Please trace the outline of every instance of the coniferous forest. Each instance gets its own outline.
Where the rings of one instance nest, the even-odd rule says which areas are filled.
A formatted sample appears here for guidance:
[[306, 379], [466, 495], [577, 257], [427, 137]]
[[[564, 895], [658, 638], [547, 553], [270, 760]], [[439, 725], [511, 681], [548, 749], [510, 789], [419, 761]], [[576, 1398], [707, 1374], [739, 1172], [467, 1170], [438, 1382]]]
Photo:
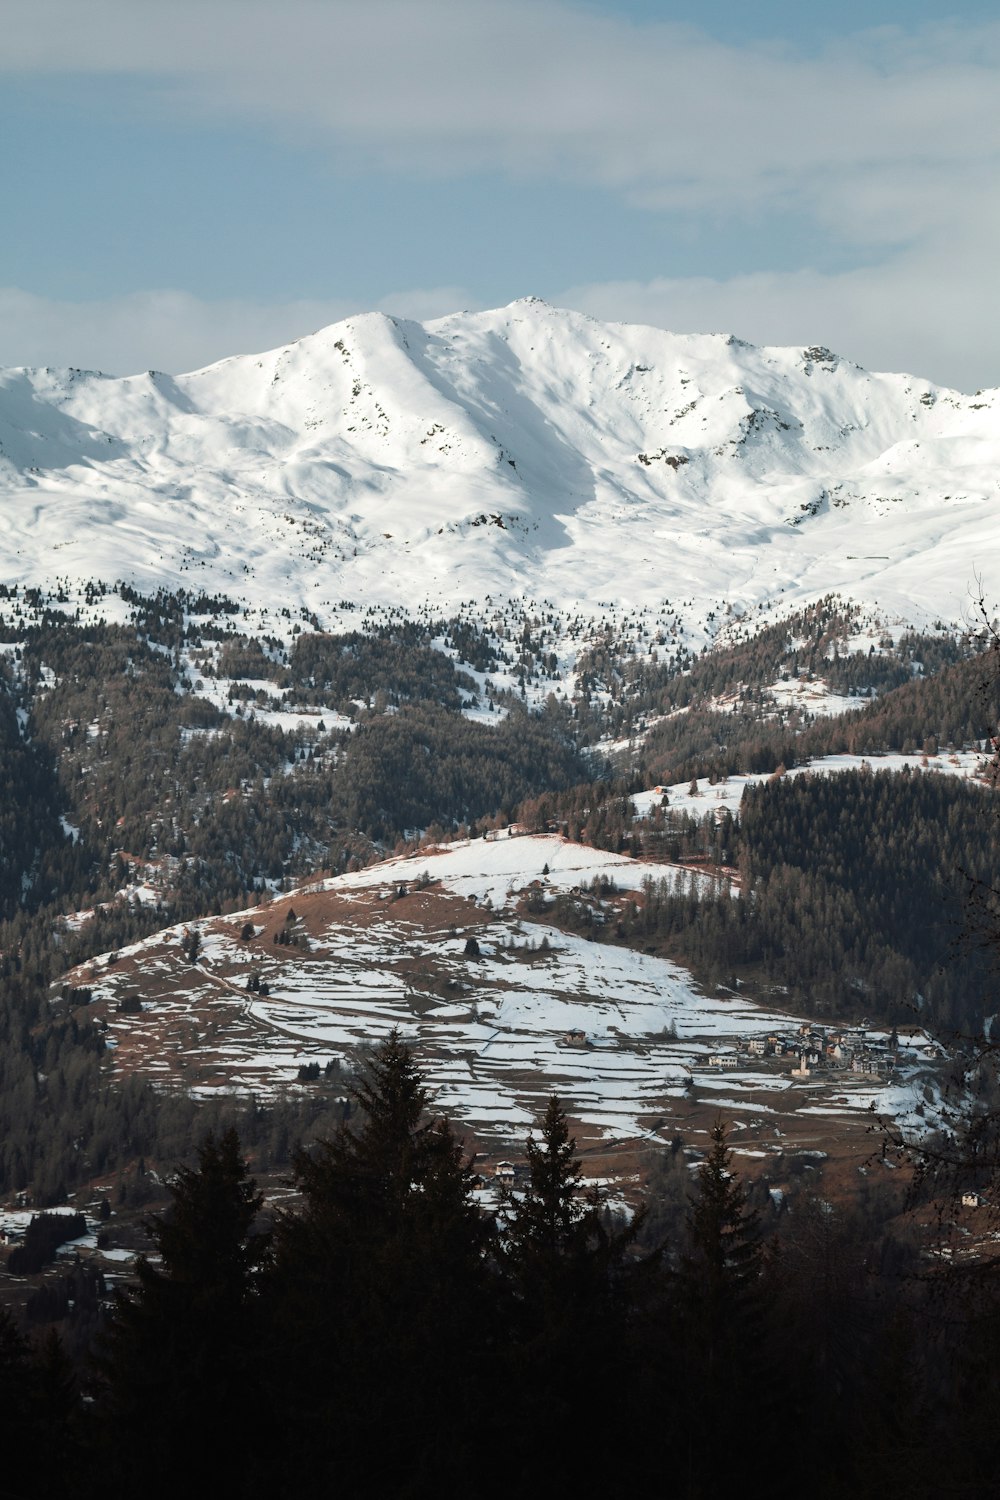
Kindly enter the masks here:
[[4, 1455], [9, 1493], [175, 1493], [182, 1453], [206, 1493], [287, 1496], [326, 1486], [408, 1495], [539, 1493], [721, 1495], [738, 1486], [788, 1496], [802, 1491], [804, 1449], [812, 1494], [906, 1497], [991, 1494], [998, 1449], [996, 1362], [988, 1356], [1000, 1310], [994, 1279], [984, 1265], [926, 1267], [894, 1218], [899, 1195], [887, 1184], [847, 1211], [803, 1190], [784, 1216], [739, 1177], [720, 1118], [693, 1173], [678, 1141], [654, 1174], [649, 1212], [626, 1217], [599, 1191], [582, 1192], [574, 1142], [556, 1097], [524, 1148], [530, 1177], [483, 1205], [472, 1165], [449, 1121], [430, 1117], [419, 1068], [396, 1034], [376, 1049], [355, 1089], [356, 1117], [293, 1159], [293, 1206], [267, 1204], [248, 1173], [237, 1131], [209, 1134], [170, 1184], [168, 1208], [149, 1221], [154, 1252], [102, 1325], [91, 1358], [74, 1366], [52, 1337], [29, 1345], [6, 1314], [0, 1324], [5, 1411], [17, 1419], [18, 1441]]

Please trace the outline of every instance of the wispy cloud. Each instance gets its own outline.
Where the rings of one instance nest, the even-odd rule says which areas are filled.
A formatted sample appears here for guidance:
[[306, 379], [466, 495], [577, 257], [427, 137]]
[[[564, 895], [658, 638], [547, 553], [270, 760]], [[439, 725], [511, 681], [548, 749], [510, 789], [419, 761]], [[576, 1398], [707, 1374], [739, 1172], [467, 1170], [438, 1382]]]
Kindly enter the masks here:
[[[680, 332], [725, 331], [758, 343], [808, 345], [822, 342], [871, 369], [902, 370], [965, 390], [995, 383], [997, 329], [984, 307], [978, 279], [948, 275], [921, 259], [906, 260], [827, 276], [813, 271], [755, 274], [724, 279], [681, 278], [584, 284], [565, 288], [553, 300], [601, 319], [650, 324]], [[124, 375], [149, 367], [180, 373], [234, 354], [261, 352], [369, 308], [345, 301], [210, 301], [179, 290], [154, 291], [91, 302], [60, 301], [9, 288], [0, 290], [0, 365], [73, 365]], [[466, 288], [446, 287], [402, 292], [380, 299], [375, 309], [422, 321], [481, 305]]]
[[804, 202], [841, 235], [894, 243], [938, 220], [933, 201], [955, 178], [997, 164], [1000, 152], [1000, 23], [961, 30], [948, 24], [910, 34], [876, 29], [816, 58], [772, 46], [726, 45], [683, 26], [635, 24], [555, 0], [291, 0], [278, 9], [271, 0], [172, 0], [169, 6], [124, 0], [6, 0], [0, 69], [143, 75], [160, 110], [274, 121], [326, 141], [342, 166], [383, 166], [431, 175], [490, 170], [599, 182], [651, 207], [700, 212]]
[[939, 264], [933, 256], [903, 256], [884, 263], [828, 275], [812, 270], [755, 273], [727, 278], [670, 278], [590, 284], [566, 288], [557, 300], [601, 319], [653, 324], [680, 332], [728, 331], [757, 344], [825, 345], [872, 370], [905, 371], [964, 391], [997, 384], [998, 318], [994, 301], [984, 299], [984, 289], [992, 284], [992, 273], [977, 265], [967, 277], [953, 263]]
[[[370, 309], [344, 301], [288, 301], [269, 304], [242, 299], [209, 301], [179, 290], [150, 291], [109, 299], [77, 302], [46, 298], [15, 288], [0, 288], [0, 366], [41, 365], [86, 367], [112, 374], [131, 374], [150, 367], [179, 374], [233, 354], [260, 352], [289, 342], [322, 326]], [[469, 293], [458, 287], [402, 291], [380, 299], [376, 310], [424, 320], [476, 305]]]
[[[1000, 157], [1000, 23], [873, 29], [812, 56], [779, 45], [726, 44], [686, 26], [643, 24], [561, 0], [291, 0], [172, 0], [169, 5], [120, 0], [6, 0], [0, 70], [141, 79], [143, 107], [189, 124], [211, 119], [254, 123], [325, 148], [336, 171], [398, 171], [438, 178], [489, 171], [525, 178], [598, 184], [633, 205], [713, 224], [729, 241], [738, 267], [740, 221], [788, 213], [811, 220], [837, 249], [845, 270], [829, 275], [804, 265], [793, 271], [568, 288], [565, 300], [617, 318], [635, 316], [679, 326], [727, 326], [764, 340], [827, 341], [878, 367], [925, 365], [927, 374], [959, 382], [996, 380], [1000, 325], [994, 266], [1000, 262], [1000, 215], [994, 201]], [[178, 367], [232, 349], [260, 346], [352, 309], [333, 304], [198, 303], [179, 294], [151, 293], [92, 313], [84, 305], [62, 308], [59, 347], [67, 349], [74, 326], [88, 349], [108, 347], [102, 359], [123, 369], [160, 336], [158, 363]], [[25, 349], [33, 334], [16, 298], [6, 309], [11, 344]]]

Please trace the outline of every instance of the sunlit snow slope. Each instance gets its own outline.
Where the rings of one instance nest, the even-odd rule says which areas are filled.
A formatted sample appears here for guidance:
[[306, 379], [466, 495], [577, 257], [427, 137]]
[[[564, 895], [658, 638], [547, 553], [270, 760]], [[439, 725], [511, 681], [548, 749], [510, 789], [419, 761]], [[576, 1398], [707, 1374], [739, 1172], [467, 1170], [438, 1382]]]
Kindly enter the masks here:
[[[557, 836], [504, 835], [464, 841], [308, 884], [259, 908], [201, 921], [197, 963], [189, 960], [183, 923], [91, 961], [65, 977], [92, 990], [90, 1017], [105, 1025], [121, 1074], [138, 1073], [207, 1098], [227, 1087], [262, 1097], [295, 1084], [303, 1062], [356, 1061], [359, 1051], [397, 1027], [415, 1048], [436, 1104], [486, 1140], [515, 1141], [539, 1118], [554, 1091], [589, 1132], [612, 1138], [655, 1135], [698, 1099], [711, 1117], [723, 1108], [777, 1136], [788, 1131], [792, 1117], [834, 1120], [838, 1138], [857, 1121], [866, 1137], [869, 1107], [904, 1117], [914, 1109], [932, 1072], [934, 1046], [920, 1029], [910, 1028], [892, 1081], [867, 1073], [792, 1074], [798, 1056], [766, 1060], [748, 1050], [750, 1036], [795, 1035], [800, 1022], [779, 1008], [762, 1008], [733, 990], [704, 993], [678, 965], [661, 957], [564, 931], [523, 917], [522, 904], [531, 893], [544, 906], [605, 876], [618, 893], [641, 891], [645, 879], [710, 882], [706, 875], [585, 847]], [[276, 934], [292, 929], [297, 942], [275, 942]]]
[[906, 375], [872, 374], [824, 349], [757, 348], [724, 335], [682, 336], [647, 327], [606, 324], [529, 299], [495, 311], [450, 316], [424, 325], [374, 314], [351, 318], [268, 354], [235, 358], [178, 378], [154, 373], [119, 380], [83, 371], [0, 371], [0, 578], [23, 583], [126, 579], [142, 588], [186, 586], [225, 593], [253, 605], [305, 607], [330, 624], [342, 600], [443, 607], [513, 595], [595, 614], [614, 603], [676, 608], [697, 630], [728, 604], [739, 612], [776, 599], [787, 608], [833, 590], [916, 624], [961, 618], [976, 571], [988, 575], [1000, 538], [1000, 403], [996, 390], [967, 397]]

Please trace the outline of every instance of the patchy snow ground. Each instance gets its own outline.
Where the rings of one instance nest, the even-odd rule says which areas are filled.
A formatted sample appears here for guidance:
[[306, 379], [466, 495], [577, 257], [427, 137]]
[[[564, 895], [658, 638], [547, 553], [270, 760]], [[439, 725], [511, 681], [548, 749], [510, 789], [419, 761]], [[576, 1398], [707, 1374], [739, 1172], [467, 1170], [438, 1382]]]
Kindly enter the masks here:
[[[906, 770], [955, 776], [971, 780], [981, 779], [989, 761], [988, 754], [976, 751], [939, 752], [935, 755], [884, 753], [865, 756], [847, 754], [831, 755], [788, 770], [783, 774], [792, 777], [808, 774], [828, 775], [868, 767], [874, 772]], [[696, 782], [696, 791], [692, 791], [690, 781], [637, 793], [632, 797], [638, 817], [647, 817], [662, 803], [665, 790], [669, 811], [699, 818], [714, 810], [737, 813], [746, 786], [772, 780], [770, 774], [733, 774], [713, 786], [705, 777]]]
[[596, 879], [609, 878], [620, 891], [639, 890], [647, 879], [695, 879], [708, 886], [714, 883], [709, 876], [675, 867], [640, 861], [566, 840], [557, 835], [525, 835], [513, 827], [483, 839], [465, 840], [386, 862], [325, 882], [322, 888], [346, 891], [385, 885], [394, 878], [407, 883], [426, 879], [444, 882], [455, 894], [500, 907], [536, 880], [550, 893], [587, 887]]
[[[565, 933], [519, 914], [525, 892], [580, 887], [597, 876], [612, 875], [620, 889], [634, 889], [666, 869], [576, 845], [553, 835], [516, 835], [462, 842], [303, 887], [265, 907], [200, 923], [201, 949], [194, 966], [183, 956], [185, 929], [177, 926], [77, 972], [92, 987], [117, 1057], [203, 1096], [228, 1086], [264, 1095], [292, 1085], [302, 1062], [344, 1065], [395, 1027], [414, 1044], [434, 1092], [435, 1107], [468, 1124], [482, 1139], [515, 1140], [541, 1115], [548, 1094], [558, 1092], [573, 1116], [601, 1136], [618, 1140], [649, 1135], [682, 1097], [760, 1112], [769, 1098], [785, 1113], [811, 1108], [848, 1116], [870, 1107], [878, 1080], [842, 1073], [832, 1082], [791, 1075], [793, 1060], [751, 1058], [742, 1044], [755, 1035], [794, 1032], [798, 1019], [731, 993], [704, 995], [683, 969], [659, 957]], [[893, 1109], [910, 1114], [932, 1064], [928, 1039], [916, 1033], [891, 1099]], [[123, 1014], [114, 1007], [130, 994], [142, 996], [142, 1015]], [[738, 1067], [719, 1069], [710, 1058], [739, 1048]], [[282, 946], [273, 939], [284, 930], [298, 935], [303, 947]], [[255, 926], [252, 941], [239, 936], [245, 921]], [[573, 1030], [584, 1033], [584, 1045], [568, 1044]], [[268, 993], [246, 989], [252, 976]], [[465, 951], [469, 937], [478, 945], [479, 955]]]

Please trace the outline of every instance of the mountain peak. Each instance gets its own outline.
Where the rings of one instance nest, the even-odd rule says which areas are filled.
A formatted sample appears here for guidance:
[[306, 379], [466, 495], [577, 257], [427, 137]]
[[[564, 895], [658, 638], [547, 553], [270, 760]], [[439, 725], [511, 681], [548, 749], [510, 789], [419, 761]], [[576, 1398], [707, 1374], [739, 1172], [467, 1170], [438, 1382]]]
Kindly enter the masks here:
[[746, 612], [805, 602], [833, 589], [912, 619], [959, 616], [976, 559], [996, 543], [994, 469], [1000, 445], [999, 408], [991, 392], [974, 400], [904, 375], [872, 375], [822, 346], [759, 348], [731, 334], [696, 335], [604, 322], [525, 296], [500, 309], [416, 322], [378, 312], [355, 315], [266, 354], [231, 358], [187, 376], [146, 375], [117, 380], [77, 371], [0, 371], [0, 494], [6, 524], [0, 552], [6, 578], [36, 585], [58, 577], [204, 587], [267, 609], [277, 600], [332, 622], [342, 600], [364, 599], [390, 609], [479, 597], [528, 597], [590, 612], [635, 606], [665, 618], [678, 602], [707, 633], [728, 608]]

